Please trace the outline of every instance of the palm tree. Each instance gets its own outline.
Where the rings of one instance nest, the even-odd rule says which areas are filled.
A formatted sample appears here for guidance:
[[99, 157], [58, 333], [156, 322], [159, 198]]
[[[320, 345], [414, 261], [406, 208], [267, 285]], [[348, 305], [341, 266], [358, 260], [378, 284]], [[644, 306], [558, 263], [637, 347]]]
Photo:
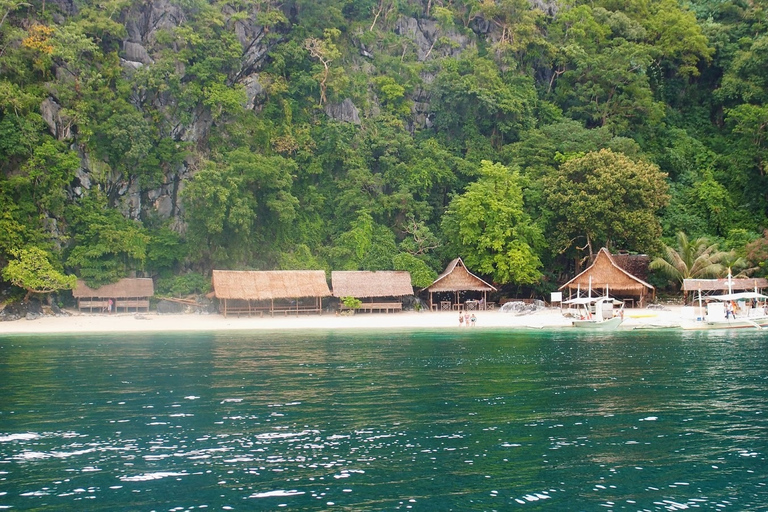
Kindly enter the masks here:
[[738, 256], [734, 250], [727, 252], [720, 262], [723, 266], [731, 270], [733, 277], [740, 277], [742, 278], [747, 277], [754, 272], [757, 268], [749, 266], [749, 262], [744, 257]]
[[699, 278], [715, 278], [723, 275], [727, 267], [722, 263], [730, 259], [731, 253], [719, 250], [717, 243], [711, 243], [705, 236], [690, 241], [683, 231], [677, 233], [677, 249], [664, 245], [662, 255], [651, 262], [650, 269], [659, 272], [670, 280], [682, 285], [684, 279]]

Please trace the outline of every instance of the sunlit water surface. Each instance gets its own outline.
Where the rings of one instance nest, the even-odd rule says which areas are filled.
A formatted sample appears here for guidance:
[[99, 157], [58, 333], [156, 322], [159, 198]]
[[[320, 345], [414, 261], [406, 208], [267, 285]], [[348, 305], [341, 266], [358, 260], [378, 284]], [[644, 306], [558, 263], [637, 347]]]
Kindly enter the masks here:
[[0, 508], [27, 510], [327, 510], [768, 510], [768, 333], [757, 331], [720, 332], [640, 331], [588, 335], [569, 330], [504, 332], [479, 329], [414, 332], [320, 332], [0, 337]]

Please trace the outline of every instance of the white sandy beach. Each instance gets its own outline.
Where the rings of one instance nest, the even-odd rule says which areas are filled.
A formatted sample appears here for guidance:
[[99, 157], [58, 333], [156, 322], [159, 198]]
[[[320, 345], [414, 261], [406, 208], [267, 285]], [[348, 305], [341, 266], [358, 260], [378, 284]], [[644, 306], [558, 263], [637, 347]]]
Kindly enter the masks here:
[[[329, 313], [321, 315], [277, 315], [273, 317], [225, 317], [219, 314], [183, 314], [159, 315], [154, 312], [144, 313], [93, 314], [69, 311], [70, 316], [48, 316], [33, 320], [24, 319], [0, 323], [0, 334], [72, 333], [127, 332], [172, 332], [195, 331], [256, 330], [315, 329], [327, 330], [348, 329], [429, 329], [459, 328], [458, 313], [436, 312], [361, 313], [349, 316], [339, 316]], [[507, 313], [499, 311], [480, 311], [475, 313], [477, 320], [474, 329], [491, 328], [554, 328], [570, 326], [570, 320], [564, 317], [559, 309], [547, 309], [528, 314]], [[663, 310], [627, 309], [621, 329], [665, 327], [676, 327], [680, 325], [681, 307], [671, 306]]]

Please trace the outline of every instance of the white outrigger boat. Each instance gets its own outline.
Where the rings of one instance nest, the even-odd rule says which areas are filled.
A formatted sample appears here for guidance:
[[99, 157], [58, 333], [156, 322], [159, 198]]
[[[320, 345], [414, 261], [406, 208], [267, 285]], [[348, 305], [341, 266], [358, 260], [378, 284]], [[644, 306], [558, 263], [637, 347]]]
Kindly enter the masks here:
[[702, 306], [702, 297], [699, 293], [699, 305], [697, 313], [693, 315], [693, 319], [681, 323], [682, 328], [688, 330], [717, 329], [750, 328], [761, 329], [768, 326], [768, 313], [766, 313], [766, 307], [757, 305], [758, 301], [764, 304], [768, 296], [755, 292], [740, 292], [718, 295], [706, 296], [707, 303]]
[[703, 298], [700, 288], [698, 295], [699, 308], [693, 308], [694, 315], [681, 323], [682, 328], [688, 330], [717, 329], [752, 328], [761, 329], [768, 326], [768, 296], [759, 293], [756, 286], [754, 291], [733, 292], [733, 283], [731, 272], [729, 268], [727, 280], [729, 293], [720, 295], [710, 295]]
[[579, 297], [562, 302], [570, 306], [565, 314], [575, 317], [572, 323], [573, 327], [585, 329], [610, 330], [618, 328], [623, 320], [623, 302], [608, 296], [601, 296], [599, 297]]

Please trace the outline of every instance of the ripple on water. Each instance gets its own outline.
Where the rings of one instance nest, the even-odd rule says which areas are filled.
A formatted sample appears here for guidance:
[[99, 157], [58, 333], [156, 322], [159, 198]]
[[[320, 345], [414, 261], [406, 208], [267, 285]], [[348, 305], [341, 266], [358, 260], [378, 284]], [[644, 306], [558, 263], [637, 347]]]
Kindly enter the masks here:
[[[0, 352], [0, 394], [4, 400], [0, 438], [0, 507], [70, 509], [86, 498], [106, 510], [128, 504], [137, 509], [232, 509], [247, 499], [265, 509], [321, 510], [325, 508], [454, 510], [575, 509], [681, 510], [685, 508], [765, 509], [765, 461], [766, 343], [763, 337], [696, 336], [630, 332], [588, 337], [561, 332], [505, 333], [479, 330], [475, 333], [415, 333], [235, 334], [198, 336], [36, 340], [19, 344], [14, 353]], [[181, 507], [178, 481], [183, 481], [185, 506]], [[30, 412], [27, 403], [44, 404]]]

